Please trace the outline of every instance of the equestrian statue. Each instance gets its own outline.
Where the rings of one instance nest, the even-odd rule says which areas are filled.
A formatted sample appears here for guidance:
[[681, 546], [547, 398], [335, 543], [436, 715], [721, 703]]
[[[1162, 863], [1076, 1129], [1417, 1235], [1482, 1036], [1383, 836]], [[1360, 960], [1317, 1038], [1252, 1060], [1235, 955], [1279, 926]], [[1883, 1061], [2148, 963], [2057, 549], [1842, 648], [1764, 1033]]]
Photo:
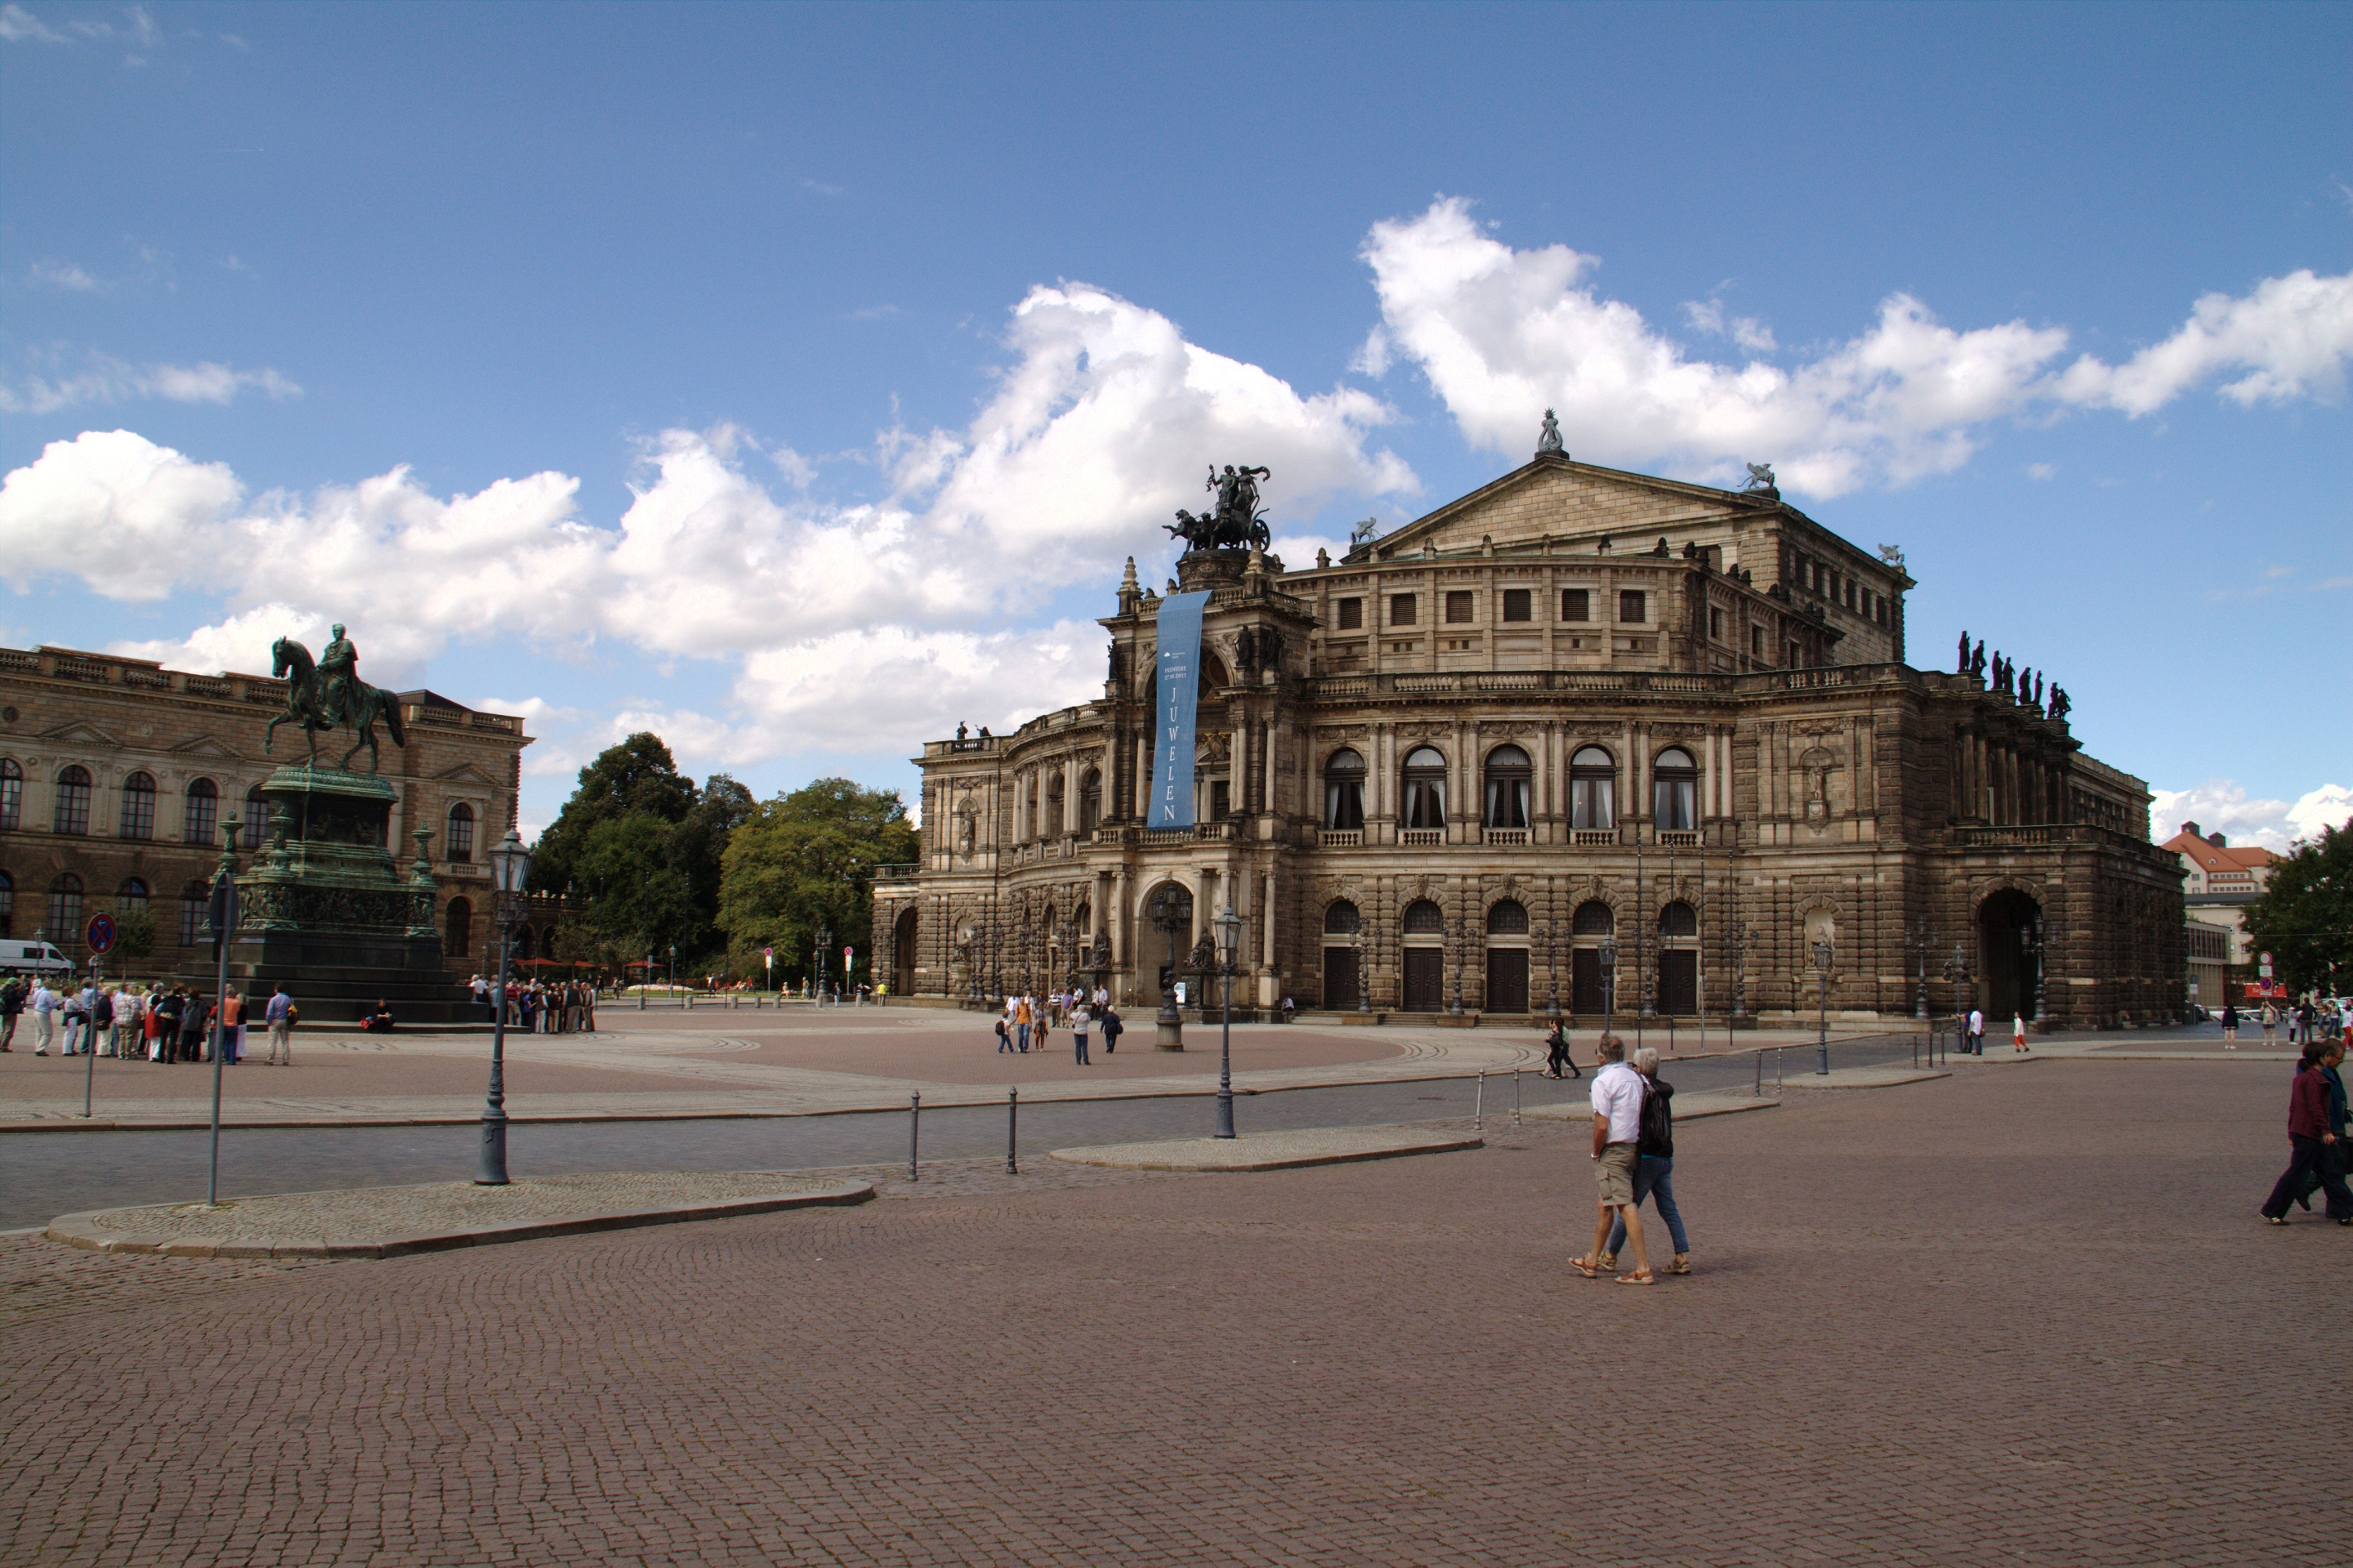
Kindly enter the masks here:
[[303, 643], [283, 636], [273, 644], [272, 676], [288, 682], [289, 694], [287, 710], [271, 719], [265, 732], [265, 755], [269, 755], [272, 735], [280, 724], [299, 724], [310, 744], [310, 767], [317, 764], [319, 734], [347, 725], [355, 731], [354, 743], [337, 766], [343, 771], [364, 745], [370, 753], [372, 774], [379, 771], [379, 754], [373, 726], [381, 717], [396, 745], [406, 747], [406, 739], [396, 694], [362, 683], [356, 675], [356, 652], [340, 623], [332, 627], [332, 636], [317, 662]]

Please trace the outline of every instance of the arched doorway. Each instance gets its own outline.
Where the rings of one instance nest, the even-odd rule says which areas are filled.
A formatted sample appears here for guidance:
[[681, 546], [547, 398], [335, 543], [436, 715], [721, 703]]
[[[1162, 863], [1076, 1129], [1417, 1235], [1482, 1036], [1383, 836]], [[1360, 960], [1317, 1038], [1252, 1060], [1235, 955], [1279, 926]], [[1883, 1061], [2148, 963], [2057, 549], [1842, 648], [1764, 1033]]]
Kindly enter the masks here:
[[1408, 906], [1401, 919], [1403, 952], [1403, 1011], [1437, 1012], [1443, 1008], [1445, 927], [1442, 912], [1436, 903], [1423, 899]]
[[1360, 912], [1355, 903], [1343, 899], [1329, 906], [1324, 914], [1322, 955], [1323, 989], [1322, 1004], [1326, 1011], [1360, 1012], [1363, 1007], [1356, 941], [1361, 928]]
[[1659, 922], [1660, 955], [1656, 1007], [1662, 1014], [1690, 1015], [1697, 1012], [1698, 922], [1693, 906], [1679, 899], [1670, 903], [1662, 910]]
[[1591, 900], [1577, 906], [1572, 919], [1572, 1010], [1579, 1015], [1602, 1015], [1609, 1008], [1600, 950], [1601, 942], [1614, 932], [1614, 910], [1604, 901]]
[[1989, 895], [1978, 908], [1980, 997], [1989, 1019], [1989, 1033], [1999, 1033], [2013, 1014], [2031, 1020], [2034, 1017], [2035, 938], [2042, 907], [2025, 892], [2010, 887]]
[[1488, 911], [1486, 925], [1486, 977], [1483, 1012], [1505, 1015], [1525, 1014], [1529, 1012], [1530, 920], [1525, 906], [1507, 898], [1493, 905]]
[[900, 913], [893, 925], [892, 970], [890, 983], [893, 995], [912, 995], [914, 991], [919, 934], [919, 917], [917, 909], [911, 906]]

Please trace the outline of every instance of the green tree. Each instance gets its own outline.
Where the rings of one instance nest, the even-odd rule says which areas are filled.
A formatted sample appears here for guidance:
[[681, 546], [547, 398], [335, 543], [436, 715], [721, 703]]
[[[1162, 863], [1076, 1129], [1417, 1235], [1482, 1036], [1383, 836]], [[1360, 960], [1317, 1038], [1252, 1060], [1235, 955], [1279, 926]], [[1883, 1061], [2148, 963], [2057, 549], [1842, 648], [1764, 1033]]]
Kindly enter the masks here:
[[578, 881], [580, 858], [590, 833], [601, 823], [638, 811], [671, 825], [684, 821], [698, 801], [694, 780], [681, 774], [666, 744], [650, 732], [639, 732], [604, 751], [579, 773], [577, 788], [555, 822], [543, 833], [535, 847], [529, 885], [534, 889], [559, 893]]
[[[852, 945], [861, 951], [860, 977], [871, 974], [871, 882], [876, 866], [915, 861], [918, 841], [896, 790], [868, 789], [849, 779], [828, 777], [761, 804], [733, 831], [724, 853], [718, 920], [729, 941], [731, 967], [742, 972], [758, 972], [762, 948], [777, 949], [779, 979], [807, 976], [816, 935], [821, 926], [831, 928], [834, 947]], [[828, 960], [828, 971], [838, 975], [838, 962]]]
[[154, 950], [157, 930], [155, 919], [142, 901], [138, 903], [118, 902], [114, 911], [117, 931], [116, 951], [126, 959], [139, 959], [148, 958]]
[[2295, 994], [2315, 990], [2340, 995], [2353, 987], [2353, 822], [2324, 830], [2318, 840], [2298, 843], [2290, 854], [2275, 862], [2263, 890], [2243, 911], [2249, 939], [2274, 955], [2275, 975]]
[[651, 811], [637, 810], [608, 818], [590, 829], [576, 855], [574, 885], [587, 899], [590, 927], [615, 963], [652, 954], [666, 967], [670, 948], [675, 944], [683, 961], [693, 959], [709, 941], [709, 926], [694, 906], [691, 879], [673, 863], [673, 846], [679, 829]]

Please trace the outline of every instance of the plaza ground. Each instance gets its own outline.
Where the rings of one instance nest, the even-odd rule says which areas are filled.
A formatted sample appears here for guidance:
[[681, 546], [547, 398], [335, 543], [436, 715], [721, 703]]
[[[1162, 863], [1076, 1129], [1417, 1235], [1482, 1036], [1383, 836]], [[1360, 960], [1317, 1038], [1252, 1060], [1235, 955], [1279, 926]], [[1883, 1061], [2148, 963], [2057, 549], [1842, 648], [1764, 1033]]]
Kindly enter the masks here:
[[0, 1240], [0, 1304], [13, 1353], [0, 1404], [0, 1563], [2343, 1563], [2349, 1553], [2336, 1456], [2353, 1232], [2310, 1218], [2274, 1230], [2253, 1212], [2284, 1158], [2285, 1065], [2260, 1061], [2072, 1059], [1865, 1092], [1788, 1091], [1781, 1111], [1696, 1122], [1680, 1131], [1676, 1179], [1700, 1271], [1646, 1290], [1581, 1279], [1563, 1261], [1589, 1237], [1591, 1177], [1575, 1123], [1489, 1124], [1483, 1150], [1255, 1175], [1004, 1176], [977, 1164], [862, 1206], [528, 1243], [466, 1254], [297, 1266], [76, 1253], [29, 1238]]

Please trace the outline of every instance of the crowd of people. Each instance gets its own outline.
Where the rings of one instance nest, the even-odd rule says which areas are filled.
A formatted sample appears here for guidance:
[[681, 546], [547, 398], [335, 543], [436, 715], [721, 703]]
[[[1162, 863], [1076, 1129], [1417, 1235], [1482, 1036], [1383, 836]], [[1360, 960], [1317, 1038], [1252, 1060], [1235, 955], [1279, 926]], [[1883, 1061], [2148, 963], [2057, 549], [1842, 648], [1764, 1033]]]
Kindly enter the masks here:
[[[32, 1055], [90, 1055], [168, 1065], [211, 1061], [217, 1046], [224, 1066], [246, 1060], [248, 1022], [247, 1000], [233, 988], [216, 1000], [186, 984], [125, 982], [50, 986], [46, 978], [11, 975], [0, 985], [0, 1053], [13, 1053], [24, 1018], [31, 1017]], [[291, 1065], [291, 1038], [300, 1012], [283, 986], [279, 986], [262, 1010], [269, 1044], [264, 1065]]]
[[1091, 992], [1082, 989], [1054, 992], [1042, 999], [1029, 993], [1008, 995], [994, 1027], [997, 1053], [1023, 1054], [1048, 1050], [1054, 1028], [1063, 1028], [1071, 1033], [1076, 1065], [1091, 1065], [1090, 1033], [1100, 1033], [1106, 1054], [1113, 1054], [1124, 1024], [1111, 1004], [1109, 990], [1099, 987]]
[[[596, 1010], [599, 988], [586, 980], [533, 981], [510, 984], [504, 989], [507, 1026], [527, 1033], [561, 1033], [596, 1032]], [[492, 980], [475, 973], [468, 985], [486, 1022], [496, 1022], [498, 1009], [494, 1003]]]

